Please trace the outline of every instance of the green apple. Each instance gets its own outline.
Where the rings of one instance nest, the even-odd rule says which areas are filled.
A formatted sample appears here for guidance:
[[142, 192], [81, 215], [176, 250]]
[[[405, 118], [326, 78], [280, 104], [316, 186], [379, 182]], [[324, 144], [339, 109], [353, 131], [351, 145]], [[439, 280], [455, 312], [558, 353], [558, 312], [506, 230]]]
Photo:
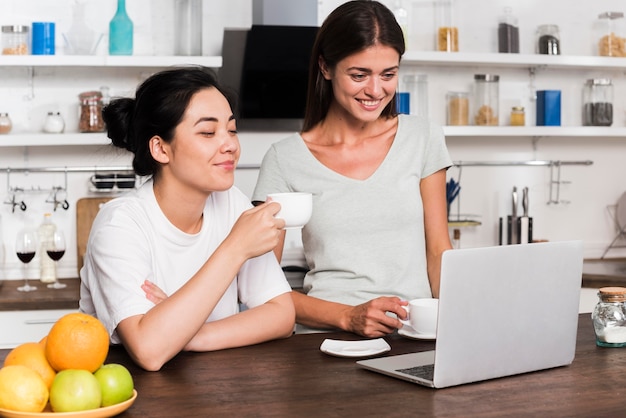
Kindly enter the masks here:
[[99, 384], [97, 380], [93, 374], [86, 370], [72, 369], [67, 369], [57, 373], [51, 385], [49, 399], [53, 412], [70, 412], [87, 410], [99, 408], [101, 404], [102, 397]]
[[104, 407], [117, 404], [132, 398], [134, 386], [133, 379], [127, 368], [120, 364], [112, 363], [101, 366], [94, 374], [100, 386], [102, 401], [101, 405]]

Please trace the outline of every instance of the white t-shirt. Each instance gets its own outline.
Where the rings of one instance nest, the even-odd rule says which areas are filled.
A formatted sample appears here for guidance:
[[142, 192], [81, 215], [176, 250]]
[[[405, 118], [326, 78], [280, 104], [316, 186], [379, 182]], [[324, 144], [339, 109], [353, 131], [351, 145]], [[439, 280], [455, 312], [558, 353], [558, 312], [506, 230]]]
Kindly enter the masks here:
[[[80, 310], [96, 316], [104, 323], [111, 336], [112, 344], [120, 342], [115, 330], [120, 321], [131, 316], [147, 313], [155, 304], [147, 299], [141, 286], [145, 279], [152, 281], [167, 294], [171, 295], [186, 283], [199, 269], [225, 238], [242, 212], [251, 207], [249, 200], [241, 191], [234, 187], [226, 191], [212, 193], [206, 202], [201, 231], [196, 234], [187, 234], [172, 225], [162, 212], [154, 195], [152, 181], [148, 181], [137, 190], [108, 202], [100, 209], [91, 229], [83, 268], [81, 269]], [[291, 289], [273, 253], [269, 252], [261, 256], [247, 260], [207, 320], [214, 321], [239, 313], [239, 302], [251, 308], [262, 304]]]
[[311, 219], [302, 231], [305, 258], [310, 269], [304, 280], [304, 289], [309, 296], [355, 306], [380, 296], [398, 296], [406, 300], [431, 296], [426, 263], [424, 221], [420, 185], [422, 179], [452, 165], [445, 143], [442, 128], [423, 117], [399, 115], [398, 130], [386, 157], [374, 173], [365, 180], [352, 179], [335, 172], [318, 161], [309, 150], [300, 135], [296, 134], [274, 144], [265, 155], [252, 200], [265, 201], [268, 193], [295, 191], [313, 193], [313, 210]]

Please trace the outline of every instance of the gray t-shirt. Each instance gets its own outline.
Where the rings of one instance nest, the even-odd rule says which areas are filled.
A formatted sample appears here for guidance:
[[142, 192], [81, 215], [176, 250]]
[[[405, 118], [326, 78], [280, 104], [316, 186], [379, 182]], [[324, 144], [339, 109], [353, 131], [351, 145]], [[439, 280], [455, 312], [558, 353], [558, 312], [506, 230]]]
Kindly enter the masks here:
[[269, 193], [294, 191], [313, 192], [313, 213], [311, 219], [302, 232], [305, 257], [310, 269], [304, 280], [304, 290], [309, 295], [322, 299], [352, 305], [360, 304], [380, 296], [397, 296], [405, 300], [431, 296], [426, 266], [423, 208], [420, 193], [420, 180], [452, 165], [445, 143], [442, 128], [425, 118], [400, 114], [397, 133], [387, 155], [379, 167], [368, 179], [358, 180], [346, 177], [326, 167], [314, 157], [299, 134], [295, 134], [271, 146], [264, 158], [252, 200], [264, 201]]

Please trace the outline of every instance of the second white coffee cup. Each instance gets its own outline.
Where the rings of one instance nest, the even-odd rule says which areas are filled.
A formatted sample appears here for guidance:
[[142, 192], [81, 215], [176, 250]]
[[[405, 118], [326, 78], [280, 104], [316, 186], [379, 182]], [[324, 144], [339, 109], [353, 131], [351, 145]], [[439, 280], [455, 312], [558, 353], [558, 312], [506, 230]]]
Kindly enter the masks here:
[[281, 205], [281, 209], [276, 215], [277, 218], [281, 218], [285, 220], [285, 228], [301, 228], [309, 221], [312, 214], [312, 194], [305, 192], [288, 192], [284, 193], [276, 193], [268, 194], [267, 197]]
[[409, 325], [416, 333], [426, 335], [436, 335], [437, 329], [438, 304], [439, 300], [435, 298], [420, 298], [409, 301], [408, 305], [404, 307], [407, 311], [409, 315], [408, 320], [401, 320], [405, 325]]

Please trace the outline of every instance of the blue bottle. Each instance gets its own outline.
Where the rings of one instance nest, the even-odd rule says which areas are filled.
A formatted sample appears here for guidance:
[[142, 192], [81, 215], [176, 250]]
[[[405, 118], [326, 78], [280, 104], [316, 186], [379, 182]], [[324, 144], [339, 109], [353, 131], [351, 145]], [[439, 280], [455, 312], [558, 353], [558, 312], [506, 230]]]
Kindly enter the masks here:
[[109, 55], [133, 55], [133, 23], [126, 11], [125, 0], [118, 0], [117, 10], [109, 25]]

